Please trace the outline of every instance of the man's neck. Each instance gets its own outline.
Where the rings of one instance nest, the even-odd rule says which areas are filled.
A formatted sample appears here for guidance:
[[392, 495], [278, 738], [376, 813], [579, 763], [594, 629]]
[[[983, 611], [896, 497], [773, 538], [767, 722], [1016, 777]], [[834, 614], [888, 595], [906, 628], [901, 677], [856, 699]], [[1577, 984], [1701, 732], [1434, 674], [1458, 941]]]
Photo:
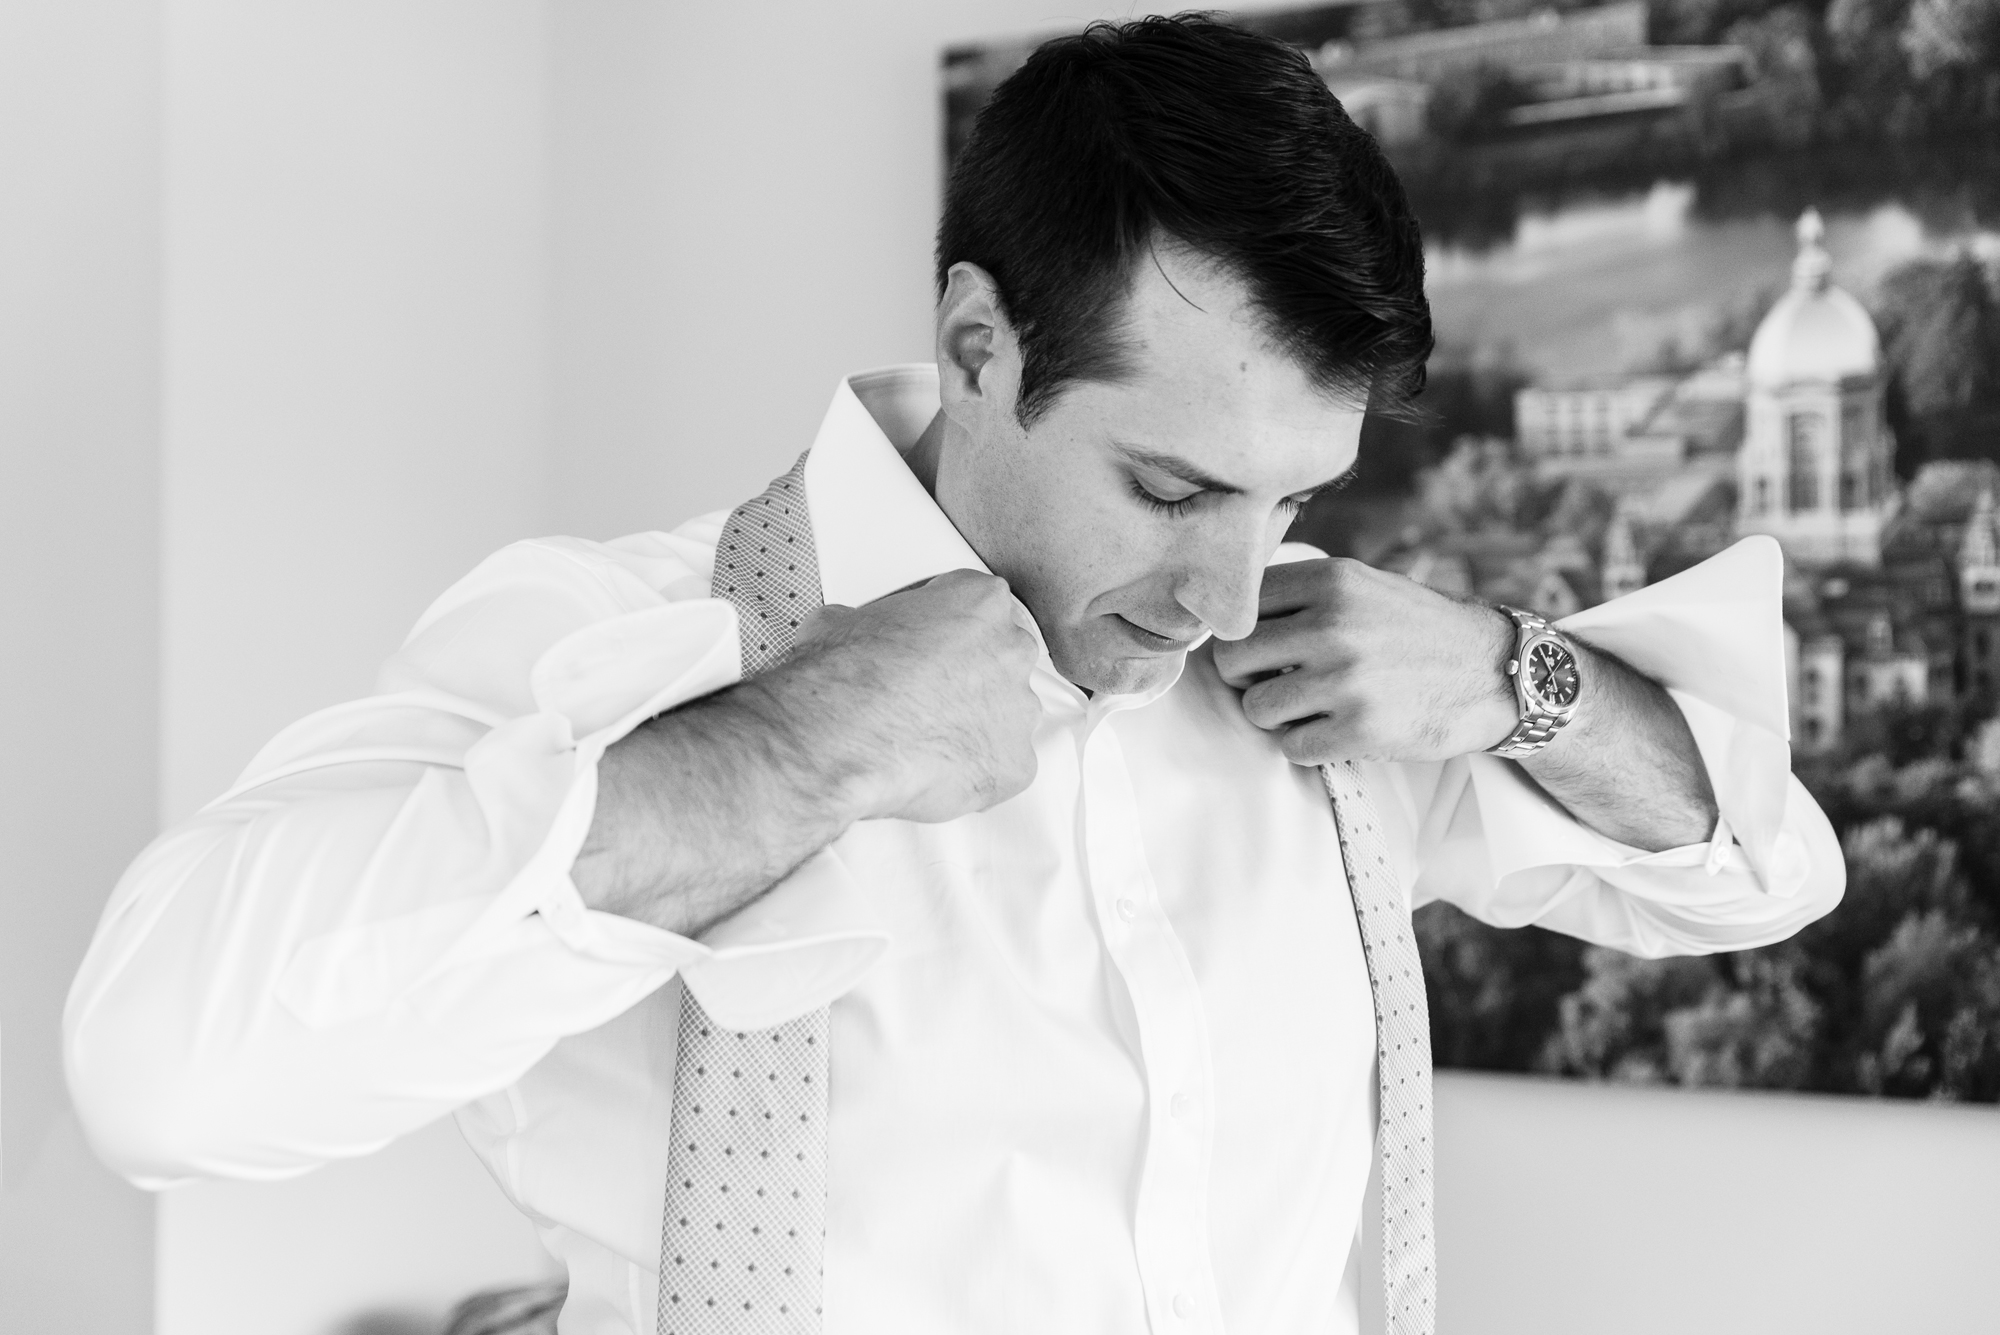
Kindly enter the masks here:
[[941, 408], [913, 445], [903, 456], [905, 462], [933, 500], [937, 499], [937, 478], [949, 421]]

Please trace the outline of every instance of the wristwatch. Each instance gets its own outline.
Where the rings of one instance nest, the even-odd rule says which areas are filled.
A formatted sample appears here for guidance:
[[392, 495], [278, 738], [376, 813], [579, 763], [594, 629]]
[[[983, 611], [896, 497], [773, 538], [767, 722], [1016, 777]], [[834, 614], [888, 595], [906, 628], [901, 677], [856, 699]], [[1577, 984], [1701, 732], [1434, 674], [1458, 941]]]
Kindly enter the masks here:
[[1537, 614], [1501, 604], [1516, 625], [1516, 643], [1505, 670], [1513, 684], [1521, 715], [1514, 729], [1487, 753], [1511, 759], [1519, 759], [1539, 752], [1576, 715], [1583, 690], [1578, 659], [1570, 640]]

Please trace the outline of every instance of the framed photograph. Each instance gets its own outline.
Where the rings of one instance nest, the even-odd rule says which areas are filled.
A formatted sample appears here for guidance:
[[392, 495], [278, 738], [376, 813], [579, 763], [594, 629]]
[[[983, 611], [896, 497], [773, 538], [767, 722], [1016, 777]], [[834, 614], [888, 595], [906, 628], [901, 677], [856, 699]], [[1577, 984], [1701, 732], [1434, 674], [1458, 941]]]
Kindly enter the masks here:
[[[1437, 346], [1420, 423], [1369, 422], [1356, 483], [1303, 514], [1294, 536], [1448, 591], [1562, 616], [1670, 577], [1749, 534], [1771, 534], [1786, 552], [1786, 630], [1794, 768], [1840, 831], [1850, 881], [1843, 906], [1782, 945], [1728, 955], [1645, 961], [1533, 928], [1498, 931], [1441, 904], [1418, 911], [1438, 1065], [1626, 1082], [2000, 1102], [2000, 350], [2000, 7], [1991, 0], [1636, 0], [1552, 7], [1518, 0], [1362, 0], [1238, 16], [1245, 25], [1295, 44], [1396, 165], [1422, 222]], [[1022, 39], [943, 53], [946, 164], [987, 96], [1035, 47]]]

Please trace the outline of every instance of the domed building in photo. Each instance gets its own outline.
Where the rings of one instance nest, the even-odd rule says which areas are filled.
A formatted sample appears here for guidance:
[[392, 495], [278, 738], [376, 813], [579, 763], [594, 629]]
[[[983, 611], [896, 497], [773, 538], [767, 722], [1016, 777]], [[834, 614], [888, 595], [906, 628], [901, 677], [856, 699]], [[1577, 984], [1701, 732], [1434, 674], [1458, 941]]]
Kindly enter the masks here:
[[1824, 229], [1817, 211], [1808, 210], [1798, 223], [1799, 248], [1789, 289], [1766, 315], [1752, 339], [1746, 362], [1745, 432], [1737, 458], [1739, 533], [1770, 533], [1799, 563], [1879, 565], [1883, 528], [1896, 506], [1893, 472], [1894, 441], [1884, 415], [1884, 378], [1880, 342], [1874, 321], [1858, 301], [1830, 281], [1830, 259], [1822, 243]]

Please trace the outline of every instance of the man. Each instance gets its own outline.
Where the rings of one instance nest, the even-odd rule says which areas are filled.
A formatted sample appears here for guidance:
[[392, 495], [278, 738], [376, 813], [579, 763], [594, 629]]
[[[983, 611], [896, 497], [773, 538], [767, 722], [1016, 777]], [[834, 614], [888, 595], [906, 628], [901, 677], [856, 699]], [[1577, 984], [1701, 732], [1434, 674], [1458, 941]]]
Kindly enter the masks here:
[[368, 699], [311, 717], [275, 739], [231, 792], [145, 852], [114, 896], [67, 1013], [71, 1082], [100, 1151], [136, 1180], [282, 1177], [375, 1148], [449, 1111], [570, 1272], [563, 1331], [1353, 1331], [1359, 1212], [1377, 1141], [1393, 1146], [1391, 1295], [1399, 1331], [1429, 1328], [1421, 988], [1406, 965], [1409, 903], [1444, 897], [1495, 923], [1539, 923], [1644, 954], [1733, 949], [1778, 940], [1833, 906], [1843, 879], [1829, 827], [1787, 771], [1776, 549], [1756, 545], [1572, 623], [1590, 642], [1345, 561], [1270, 562], [1298, 508], [1352, 470], [1363, 412], [1405, 407], [1431, 345], [1417, 230], [1390, 169], [1294, 51], [1192, 16], [1100, 27], [1047, 45], [995, 95], [954, 173], [940, 231], [936, 363], [851, 376], [798, 469], [734, 513], [612, 543], [526, 542], [494, 556], [429, 610]]

